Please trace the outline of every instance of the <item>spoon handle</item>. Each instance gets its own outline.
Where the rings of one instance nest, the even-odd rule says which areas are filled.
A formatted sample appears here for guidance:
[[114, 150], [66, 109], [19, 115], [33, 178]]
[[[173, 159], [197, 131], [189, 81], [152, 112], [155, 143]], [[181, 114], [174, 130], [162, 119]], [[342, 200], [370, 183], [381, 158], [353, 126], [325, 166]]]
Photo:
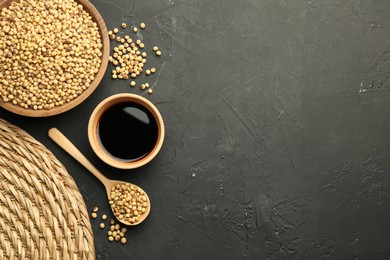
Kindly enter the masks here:
[[48, 133], [49, 137], [56, 143], [64, 150], [76, 160], [87, 169], [97, 178], [105, 185], [109, 182], [109, 179], [108, 179], [90, 163], [88, 159], [73, 145], [69, 139], [56, 128], [51, 128]]

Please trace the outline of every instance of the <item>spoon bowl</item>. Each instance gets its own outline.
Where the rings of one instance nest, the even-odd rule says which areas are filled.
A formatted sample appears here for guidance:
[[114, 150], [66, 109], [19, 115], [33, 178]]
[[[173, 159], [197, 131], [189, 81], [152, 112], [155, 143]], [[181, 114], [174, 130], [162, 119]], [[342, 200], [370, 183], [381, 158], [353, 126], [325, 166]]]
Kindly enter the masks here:
[[151, 207], [150, 201], [148, 196], [146, 192], [138, 186], [131, 183], [117, 180], [112, 180], [107, 178], [91, 164], [87, 158], [72, 144], [70, 140], [66, 137], [56, 128], [51, 128], [48, 133], [49, 137], [70, 155], [75, 159], [94, 175], [97, 179], [98, 178], [105, 187], [108, 199], [110, 200], [111, 189], [118, 185], [125, 185], [129, 184], [143, 191], [146, 201], [147, 205], [145, 209], [145, 212], [140, 215], [138, 221], [134, 222], [127, 221], [124, 219], [119, 219], [115, 213], [114, 208], [110, 205], [113, 213], [117, 220], [126, 225], [132, 226], [137, 225], [143, 222], [149, 214]]
[[[142, 190], [145, 193], [142, 195], [146, 196], [147, 200], [147, 206], [145, 212], [141, 215], [139, 217], [139, 221], [132, 223], [123, 219], [119, 219], [116, 215], [111, 205], [110, 206], [113, 213], [116, 218], [122, 223], [126, 225], [137, 225], [144, 221], [148, 215], [150, 211], [150, 200], [147, 194], [143, 189], [138, 186], [131, 183], [130, 184], [137, 188]], [[104, 185], [106, 189], [107, 196], [109, 200], [111, 199], [110, 197], [111, 189], [115, 187], [117, 185], [125, 185], [130, 183], [128, 182], [126, 182], [117, 180], [113, 180], [107, 179], [108, 180]]]

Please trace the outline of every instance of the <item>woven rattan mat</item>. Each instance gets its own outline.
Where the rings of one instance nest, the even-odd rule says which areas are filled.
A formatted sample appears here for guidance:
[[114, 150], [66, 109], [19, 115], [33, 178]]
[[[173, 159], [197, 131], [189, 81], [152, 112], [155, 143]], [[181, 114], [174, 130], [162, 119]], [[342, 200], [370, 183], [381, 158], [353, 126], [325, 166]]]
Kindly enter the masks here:
[[74, 181], [63, 166], [50, 151], [23, 130], [5, 121], [0, 118], [0, 259], [95, 259], [95, 254], [92, 230], [84, 201]]

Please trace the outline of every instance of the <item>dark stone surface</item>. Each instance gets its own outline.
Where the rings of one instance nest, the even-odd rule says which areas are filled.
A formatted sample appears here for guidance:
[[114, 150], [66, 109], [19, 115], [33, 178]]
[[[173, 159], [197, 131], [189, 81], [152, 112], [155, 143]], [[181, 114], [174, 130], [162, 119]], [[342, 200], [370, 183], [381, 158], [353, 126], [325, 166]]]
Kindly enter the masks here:
[[108, 72], [96, 92], [80, 106], [62, 115], [49, 118], [25, 118], [0, 110], [1, 117], [25, 129], [54, 152], [77, 182], [90, 211], [97, 205], [102, 212], [110, 213], [103, 187], [96, 179], [52, 142], [47, 136], [47, 130], [54, 125], [65, 133], [95, 165], [109, 177], [129, 181], [141, 186], [149, 193], [153, 206], [149, 218], [142, 225], [129, 229], [126, 246], [108, 242], [106, 234], [98, 228], [99, 221], [92, 221], [98, 259], [352, 259], [390, 259], [390, 86], [390, 0], [228, 0], [98, 1], [94, 3], [101, 12], [109, 28], [119, 27], [121, 22], [147, 23], [147, 29], [139, 34], [149, 47], [159, 45], [164, 54], [160, 59], [151, 58], [147, 61], [159, 69], [158, 75], [148, 78], [149, 83], [156, 83], [153, 95], [143, 94], [158, 106], [165, 120], [167, 136], [162, 151], [149, 165], [133, 171], [116, 170], [106, 165], [95, 156], [88, 143], [86, 128], [91, 111], [105, 97], [122, 92], [142, 94], [140, 88], [129, 88], [129, 82], [111, 80]]

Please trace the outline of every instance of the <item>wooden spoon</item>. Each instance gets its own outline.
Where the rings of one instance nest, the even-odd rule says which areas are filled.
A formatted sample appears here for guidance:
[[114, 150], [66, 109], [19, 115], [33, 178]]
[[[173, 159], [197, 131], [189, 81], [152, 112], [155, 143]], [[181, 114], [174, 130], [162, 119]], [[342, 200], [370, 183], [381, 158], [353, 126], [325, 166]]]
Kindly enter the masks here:
[[[51, 128], [48, 133], [49, 137], [75, 159], [88, 170], [98, 179], [99, 179], [106, 189], [108, 199], [110, 198], [111, 188], [118, 184], [120, 185], [127, 184], [127, 182], [120, 181], [116, 180], [112, 180], [107, 178], [91, 164], [85, 156], [72, 144], [70, 140], [66, 137], [56, 128]], [[122, 223], [126, 225], [137, 225], [144, 221], [148, 215], [150, 211], [150, 201], [148, 196], [145, 191], [144, 194], [147, 199], [147, 205], [146, 210], [140, 217], [138, 222], [131, 223], [123, 219], [120, 219], [115, 215], [114, 210], [111, 205], [110, 205], [115, 217]], [[132, 185], [139, 188], [139, 187], [133, 184]]]

